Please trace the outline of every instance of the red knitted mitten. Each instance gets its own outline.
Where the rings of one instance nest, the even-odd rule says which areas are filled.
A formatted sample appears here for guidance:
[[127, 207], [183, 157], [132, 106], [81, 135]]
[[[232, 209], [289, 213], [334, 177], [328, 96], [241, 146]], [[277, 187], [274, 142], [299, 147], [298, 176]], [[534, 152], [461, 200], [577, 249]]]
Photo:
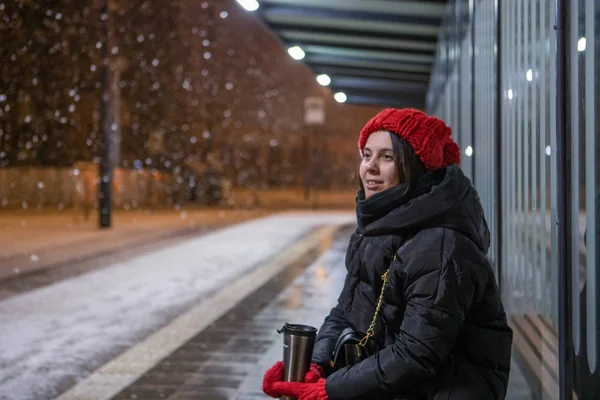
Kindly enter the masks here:
[[277, 382], [281, 382], [283, 378], [283, 374], [284, 370], [283, 363], [280, 361], [275, 364], [268, 370], [266, 372], [263, 379], [263, 384], [262, 388], [264, 393], [271, 397], [276, 398], [282, 397], [281, 394], [273, 389], [273, 385]]
[[273, 384], [273, 390], [285, 395], [297, 398], [297, 400], [329, 400], [325, 388], [325, 384], [326, 380], [321, 378], [315, 383], [278, 382]]
[[306, 383], [313, 383], [317, 382], [320, 378], [325, 378], [325, 374], [322, 368], [318, 365], [314, 363], [309, 366], [311, 367], [307, 373], [306, 373], [304, 381]]

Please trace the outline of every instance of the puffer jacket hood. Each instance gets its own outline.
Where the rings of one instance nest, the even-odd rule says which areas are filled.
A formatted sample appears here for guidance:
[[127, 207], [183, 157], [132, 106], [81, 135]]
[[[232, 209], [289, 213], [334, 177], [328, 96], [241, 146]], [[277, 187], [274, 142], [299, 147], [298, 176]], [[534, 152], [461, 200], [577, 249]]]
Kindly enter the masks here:
[[490, 234], [479, 198], [470, 181], [458, 166], [453, 165], [428, 174], [421, 181], [417, 183], [416, 188], [404, 196], [398, 195], [404, 188], [400, 186], [376, 194], [365, 200], [361, 190], [357, 198], [357, 215], [359, 231], [366, 236], [374, 236], [390, 234], [401, 234], [407, 232], [415, 232], [429, 228], [441, 227], [455, 230], [470, 238], [485, 254], [490, 246]]

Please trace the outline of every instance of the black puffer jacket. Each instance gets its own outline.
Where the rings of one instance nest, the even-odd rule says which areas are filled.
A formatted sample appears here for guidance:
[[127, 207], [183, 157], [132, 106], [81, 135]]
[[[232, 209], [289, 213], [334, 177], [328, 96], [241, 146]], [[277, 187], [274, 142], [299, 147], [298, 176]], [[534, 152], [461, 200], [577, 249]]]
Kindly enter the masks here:
[[[354, 366], [342, 368], [327, 377], [326, 388], [329, 400], [348, 399], [504, 399], [506, 391], [511, 357], [512, 332], [508, 325], [492, 269], [486, 257], [490, 239], [488, 229], [476, 191], [458, 167], [451, 166], [427, 175], [410, 195], [400, 196], [403, 187], [397, 187], [375, 195], [366, 200], [359, 195], [357, 202], [358, 228], [351, 238], [346, 257], [347, 277], [337, 305], [326, 319], [318, 334], [313, 360], [327, 371], [335, 343], [341, 331], [349, 325], [362, 336], [371, 322], [382, 285], [381, 275], [390, 267], [382, 310], [378, 316], [374, 336], [369, 340], [379, 349], [375, 355]], [[409, 242], [397, 255], [397, 260], [392, 262], [394, 255], [409, 237]]]

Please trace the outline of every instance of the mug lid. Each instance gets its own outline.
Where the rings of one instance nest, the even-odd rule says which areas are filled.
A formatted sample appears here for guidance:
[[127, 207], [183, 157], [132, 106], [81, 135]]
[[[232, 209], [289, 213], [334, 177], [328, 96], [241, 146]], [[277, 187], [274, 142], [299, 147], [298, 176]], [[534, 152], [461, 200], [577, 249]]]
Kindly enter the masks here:
[[316, 336], [317, 330], [316, 328], [311, 326], [298, 324], [293, 324], [285, 323], [283, 327], [277, 331], [279, 334], [284, 333], [299, 336], [308, 336], [306, 337]]

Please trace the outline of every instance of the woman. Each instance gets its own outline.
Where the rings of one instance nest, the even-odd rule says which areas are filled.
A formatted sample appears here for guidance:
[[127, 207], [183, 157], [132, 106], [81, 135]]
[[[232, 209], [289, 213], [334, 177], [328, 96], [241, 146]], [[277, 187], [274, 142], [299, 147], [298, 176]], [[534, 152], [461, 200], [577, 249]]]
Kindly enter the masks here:
[[[511, 357], [512, 332], [508, 325], [492, 269], [486, 257], [490, 236], [477, 193], [459, 167], [460, 150], [451, 137], [451, 130], [440, 120], [413, 109], [386, 109], [373, 118], [361, 131], [358, 144], [362, 159], [360, 166], [361, 187], [357, 199], [357, 230], [351, 237], [346, 257], [347, 275], [337, 306], [332, 309], [319, 331], [313, 354], [313, 364], [303, 383], [281, 382], [283, 368], [280, 361], [267, 372], [263, 381], [263, 391], [274, 398], [285, 394], [303, 400], [382, 399], [504, 399], [506, 391]], [[348, 365], [335, 371], [331, 369], [332, 353], [342, 329], [350, 327], [363, 336], [375, 316], [374, 333], [366, 338], [375, 354], [354, 365]], [[382, 287], [381, 309], [376, 313]], [[388, 269], [387, 281], [381, 280]]]

